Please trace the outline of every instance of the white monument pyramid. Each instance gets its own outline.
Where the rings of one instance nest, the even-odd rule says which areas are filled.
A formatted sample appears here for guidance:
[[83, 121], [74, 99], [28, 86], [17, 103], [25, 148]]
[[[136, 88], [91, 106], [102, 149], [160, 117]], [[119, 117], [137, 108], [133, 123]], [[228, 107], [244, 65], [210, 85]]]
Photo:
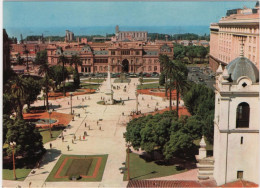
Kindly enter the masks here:
[[107, 84], [107, 88], [105, 92], [106, 96], [105, 99], [105, 103], [108, 104], [112, 104], [114, 103], [113, 96], [113, 92], [111, 82], [110, 69], [110, 65], [108, 65], [108, 69]]

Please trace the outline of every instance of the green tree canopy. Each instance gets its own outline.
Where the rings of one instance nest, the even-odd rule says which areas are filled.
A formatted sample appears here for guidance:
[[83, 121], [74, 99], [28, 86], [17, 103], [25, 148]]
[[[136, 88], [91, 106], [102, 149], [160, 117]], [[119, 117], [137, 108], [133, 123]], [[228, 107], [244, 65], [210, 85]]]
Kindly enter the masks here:
[[[6, 136], [6, 142], [4, 142], [8, 144], [11, 142], [16, 142], [17, 145], [15, 151], [16, 155], [19, 155], [25, 157], [30, 157], [34, 156], [37, 152], [42, 152], [44, 148], [43, 149], [42, 137], [38, 131], [35, 127], [35, 125], [33, 124], [28, 123], [23, 120], [17, 120], [13, 123], [8, 123], [7, 126], [8, 130]], [[7, 151], [7, 152], [10, 156], [12, 152], [10, 146]]]
[[[134, 149], [140, 149], [147, 151], [145, 152], [151, 153], [155, 150], [160, 151], [164, 155], [165, 159], [169, 159], [173, 157], [176, 153], [181, 152], [188, 153], [189, 148], [193, 147], [193, 137], [191, 133], [186, 131], [183, 120], [177, 118], [177, 113], [173, 111], [169, 111], [162, 114], [150, 115], [146, 117], [141, 117], [133, 120], [129, 122], [127, 126], [127, 130], [125, 136], [126, 141], [131, 143]], [[180, 141], [177, 139], [181, 139]]]

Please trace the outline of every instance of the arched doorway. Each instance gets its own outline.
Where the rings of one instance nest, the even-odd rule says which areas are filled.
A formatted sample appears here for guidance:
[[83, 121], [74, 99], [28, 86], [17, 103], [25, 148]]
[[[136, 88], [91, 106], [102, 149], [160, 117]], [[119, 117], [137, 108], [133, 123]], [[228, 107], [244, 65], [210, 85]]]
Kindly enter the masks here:
[[124, 59], [122, 63], [122, 72], [127, 72], [128, 74], [129, 70], [129, 61], [126, 59]]

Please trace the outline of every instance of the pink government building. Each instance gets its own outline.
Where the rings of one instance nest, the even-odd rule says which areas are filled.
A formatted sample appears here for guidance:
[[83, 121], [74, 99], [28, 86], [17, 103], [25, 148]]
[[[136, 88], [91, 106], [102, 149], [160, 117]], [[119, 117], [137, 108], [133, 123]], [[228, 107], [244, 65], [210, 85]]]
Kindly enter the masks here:
[[[60, 43], [50, 44], [46, 47], [48, 58], [48, 62], [52, 65], [58, 64], [59, 57], [63, 54], [65, 56], [69, 59], [74, 55], [79, 56], [82, 62], [83, 66], [78, 68], [78, 72], [89, 73], [103, 73], [107, 72], [108, 65], [110, 65], [110, 71], [114, 73], [125, 72], [137, 73], [144, 72], [151, 73], [155, 72], [160, 73], [161, 69], [159, 59], [159, 54], [165, 54], [172, 58], [173, 58], [173, 42], [161, 41], [151, 42], [135, 40], [134, 39], [130, 40], [121, 41], [122, 39], [120, 37], [120, 41], [109, 41], [101, 43], [88, 42], [84, 43], [80, 42], [68, 43]], [[131, 32], [126, 32], [132, 37]], [[135, 34], [137, 36], [136, 31]]]
[[259, 2], [257, 2], [255, 7], [252, 9], [244, 7], [243, 9], [238, 9], [228, 10], [226, 16], [221, 18], [218, 23], [212, 23], [210, 26], [210, 53], [209, 60], [210, 66], [215, 72], [219, 64], [226, 65], [233, 60], [239, 56], [241, 47], [240, 46], [243, 41], [244, 48], [244, 56], [254, 63], [259, 70]]

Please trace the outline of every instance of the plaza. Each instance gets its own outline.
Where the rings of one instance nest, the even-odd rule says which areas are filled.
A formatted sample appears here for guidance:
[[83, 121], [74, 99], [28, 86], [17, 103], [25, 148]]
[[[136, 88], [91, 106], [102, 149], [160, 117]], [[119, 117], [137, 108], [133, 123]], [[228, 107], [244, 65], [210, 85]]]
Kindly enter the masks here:
[[[96, 93], [80, 95], [72, 97], [72, 105], [75, 115], [74, 120], [69, 123], [70, 126], [63, 131], [64, 141], [59, 137], [55, 140], [44, 144], [44, 146], [47, 150], [47, 152], [43, 157], [39, 169], [33, 169], [34, 173], [30, 173], [26, 179], [22, 182], [5, 180], [3, 182], [4, 187], [14, 187], [18, 185], [25, 187], [31, 183], [31, 187], [80, 187], [84, 186], [93, 187], [126, 187], [128, 181], [123, 181], [123, 174], [121, 174], [119, 169], [125, 166], [121, 163], [124, 163], [126, 158], [126, 144], [122, 134], [126, 131], [126, 125], [131, 118], [130, 113], [136, 110], [136, 88], [139, 83], [138, 78], [131, 78], [131, 83], [114, 83], [114, 79], [111, 79], [112, 86], [118, 87], [119, 85], [120, 89], [114, 89], [114, 99], [119, 101], [124, 100], [124, 105], [120, 104], [110, 105], [102, 105], [97, 103], [103, 97], [105, 97], [106, 81], [104, 81]], [[108, 155], [107, 160], [102, 179], [100, 182], [64, 182], [46, 181], [50, 173], [59, 159], [61, 155]], [[138, 99], [139, 104], [137, 109], [144, 113], [153, 112], [156, 106], [160, 110], [165, 109], [165, 107], [169, 106], [169, 101], [164, 99], [161, 97], [139, 94]], [[56, 108], [55, 112], [59, 113], [70, 114], [71, 110], [70, 101], [70, 97], [65, 97], [54, 100], [51, 100], [52, 106], [56, 106], [60, 105], [60, 108]], [[38, 100], [32, 106], [42, 106], [44, 105], [42, 100]], [[88, 132], [84, 141], [83, 139], [84, 131]], [[75, 134], [76, 139], [73, 144], [71, 144]], [[52, 149], [50, 149], [50, 143], [52, 144]], [[126, 91], [123, 90], [126, 85]], [[76, 115], [80, 113], [80, 117]], [[70, 149], [67, 148], [68, 144]]]

